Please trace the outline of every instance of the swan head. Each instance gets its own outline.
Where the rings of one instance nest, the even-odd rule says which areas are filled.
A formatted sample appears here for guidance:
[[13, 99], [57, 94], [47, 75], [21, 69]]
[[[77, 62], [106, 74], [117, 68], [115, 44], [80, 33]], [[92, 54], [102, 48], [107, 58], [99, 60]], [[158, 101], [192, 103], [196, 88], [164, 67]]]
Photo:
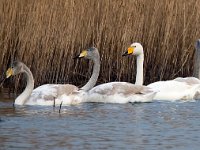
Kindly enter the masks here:
[[6, 78], [8, 78], [12, 76], [16, 75], [24, 71], [23, 66], [24, 66], [22, 62], [16, 61], [15, 60], [7, 70], [6, 73]]
[[98, 59], [99, 59], [99, 53], [97, 48], [93, 47], [92, 47], [90, 48], [89, 48], [85, 50], [84, 50], [77, 56], [73, 58], [75, 59], [80, 58], [93, 59], [91, 60]]
[[139, 43], [132, 43], [128, 49], [126, 49], [128, 50], [124, 52], [122, 56], [133, 55], [138, 56], [142, 54], [143, 54], [143, 48], [141, 44]]

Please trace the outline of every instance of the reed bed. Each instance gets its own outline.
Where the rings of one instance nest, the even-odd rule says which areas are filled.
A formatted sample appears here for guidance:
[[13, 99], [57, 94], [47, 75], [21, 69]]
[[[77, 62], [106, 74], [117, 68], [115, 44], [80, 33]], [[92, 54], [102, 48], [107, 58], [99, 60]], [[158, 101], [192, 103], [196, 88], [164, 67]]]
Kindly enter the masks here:
[[[0, 0], [0, 70], [2, 78], [12, 59], [22, 60], [30, 68], [34, 76], [36, 86], [48, 83], [72, 83], [80, 86], [87, 82], [91, 74], [92, 68], [92, 63], [85, 60], [73, 60], [72, 57], [83, 49], [94, 46], [99, 49], [101, 56], [101, 71], [98, 83], [102, 83], [112, 81], [126, 81], [134, 83], [136, 71], [135, 61], [135, 57], [122, 57], [121, 55], [127, 48], [132, 43], [137, 41], [143, 44], [145, 56], [144, 68], [145, 84], [160, 80], [172, 79], [178, 76], [191, 76], [193, 72], [194, 43], [200, 36], [200, 0], [123, 0], [101, 0], [97, 1], [93, 0]], [[20, 80], [20, 76], [15, 77], [15, 88], [25, 84]]]

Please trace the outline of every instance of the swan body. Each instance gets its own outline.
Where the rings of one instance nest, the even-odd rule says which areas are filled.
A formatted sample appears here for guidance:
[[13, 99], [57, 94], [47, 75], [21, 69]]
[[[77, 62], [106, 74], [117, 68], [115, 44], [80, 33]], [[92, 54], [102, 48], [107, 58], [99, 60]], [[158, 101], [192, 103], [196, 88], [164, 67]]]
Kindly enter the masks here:
[[[31, 94], [29, 99], [24, 103], [27, 105], [51, 105], [51, 106], [55, 104], [56, 105], [60, 105], [60, 104], [62, 101], [62, 105], [72, 105], [77, 104], [82, 102], [80, 96], [85, 92], [80, 92], [78, 88], [78, 87], [75, 86], [70, 84], [46, 84], [41, 86], [40, 86], [33, 90]], [[23, 103], [20, 98], [18, 98], [15, 100], [15, 104], [19, 105], [23, 105]]]
[[99, 85], [93, 88], [86, 94], [87, 102], [92, 102], [111, 103], [125, 103], [132, 102], [130, 103], [139, 102], [150, 102], [153, 98], [155, 96], [156, 92], [145, 86], [137, 85], [126, 82], [109, 82], [111, 83], [107, 83]]
[[86, 92], [92, 88], [96, 83], [99, 74], [100, 66], [100, 59], [98, 50], [93, 47], [86, 50], [82, 51], [82, 53], [78, 56], [75, 58], [80, 58], [85, 57], [85, 58], [93, 60], [94, 64], [93, 71], [92, 75], [89, 81], [80, 89], [77, 87], [73, 85], [69, 84], [47, 84], [37, 87], [39, 88], [34, 89], [34, 81], [32, 73], [30, 70], [24, 63], [20, 62], [14, 62], [11, 66], [7, 71], [6, 73], [7, 79], [11, 76], [16, 75], [20, 73], [22, 73], [25, 75], [27, 83], [25, 90], [15, 99], [15, 104], [20, 105], [60, 105], [62, 101], [62, 105], [66, 105], [77, 104], [83, 102], [83, 98]]
[[[24, 64], [20, 62], [16, 62], [19, 64], [17, 65], [23, 66], [23, 72], [27, 80], [27, 85], [23, 93], [18, 96], [15, 101], [15, 104], [18, 105], [59, 105], [63, 100], [63, 104], [64, 104], [68, 105], [78, 103], [76, 102], [81, 100], [77, 98], [80, 96], [77, 93], [78, 89], [79, 88], [75, 86], [70, 84], [47, 84], [40, 86], [33, 90], [34, 86], [34, 82], [32, 74], [29, 68]], [[65, 94], [65, 99], [63, 99], [63, 97]]]
[[187, 79], [180, 80], [178, 82], [175, 78], [175, 80], [161, 81], [156, 82], [148, 85], [148, 87], [152, 88], [153, 89], [158, 90], [157, 94], [155, 95], [154, 100], [165, 100], [169, 101], [184, 100], [192, 100], [196, 98], [197, 98], [197, 93], [200, 88], [200, 84], [189, 84], [186, 82], [182, 82], [185, 80], [187, 81]]

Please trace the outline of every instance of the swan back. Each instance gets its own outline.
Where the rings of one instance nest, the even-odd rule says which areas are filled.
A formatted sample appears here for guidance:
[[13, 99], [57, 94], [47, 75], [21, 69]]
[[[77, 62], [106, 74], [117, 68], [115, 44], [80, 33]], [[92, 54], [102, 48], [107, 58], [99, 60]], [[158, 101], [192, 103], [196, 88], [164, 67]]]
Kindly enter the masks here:
[[189, 85], [191, 85], [200, 84], [200, 80], [194, 77], [187, 77], [185, 78], [179, 77], [173, 80], [175, 81], [184, 82], [188, 84]]

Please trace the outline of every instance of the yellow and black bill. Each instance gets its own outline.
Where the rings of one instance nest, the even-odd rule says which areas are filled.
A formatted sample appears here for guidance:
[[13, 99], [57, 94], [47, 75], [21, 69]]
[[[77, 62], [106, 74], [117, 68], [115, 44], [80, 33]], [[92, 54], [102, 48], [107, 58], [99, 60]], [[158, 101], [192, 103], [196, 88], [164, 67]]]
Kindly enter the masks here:
[[8, 71], [7, 69], [6, 73], [2, 79], [0, 79], [0, 88], [2, 86], [5, 80], [13, 75], [13, 69], [12, 68], [8, 68]]
[[74, 59], [82, 58], [87, 56], [87, 50], [83, 50], [81, 53], [73, 58]]
[[126, 52], [123, 53], [122, 56], [125, 56], [133, 54], [134, 50], [134, 47], [129, 47]]
[[8, 78], [13, 75], [13, 69], [12, 68], [8, 68], [8, 70], [6, 72], [6, 78]]

